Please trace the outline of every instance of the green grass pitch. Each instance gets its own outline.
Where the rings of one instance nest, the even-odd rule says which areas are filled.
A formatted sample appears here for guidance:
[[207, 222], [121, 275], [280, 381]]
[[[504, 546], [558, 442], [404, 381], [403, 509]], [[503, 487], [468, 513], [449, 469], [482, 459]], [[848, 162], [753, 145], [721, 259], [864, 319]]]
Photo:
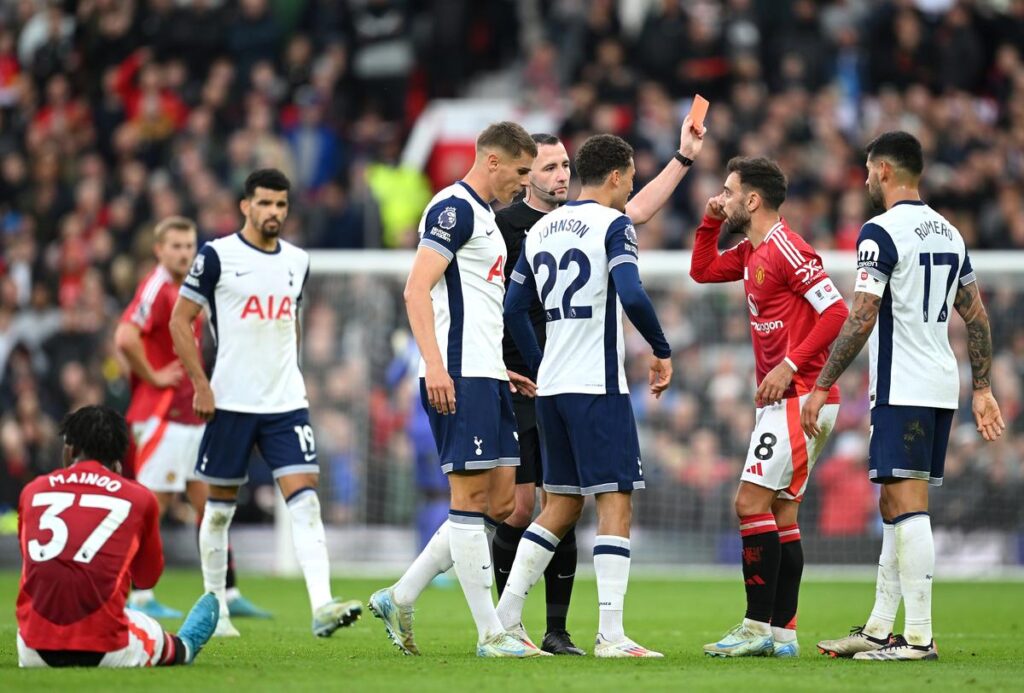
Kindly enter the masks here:
[[[559, 657], [525, 661], [481, 660], [474, 656], [475, 631], [459, 587], [431, 587], [421, 599], [415, 626], [423, 657], [402, 657], [386, 639], [380, 622], [367, 613], [354, 627], [338, 631], [332, 639], [318, 640], [311, 635], [306, 596], [302, 581], [242, 576], [241, 585], [247, 596], [276, 613], [274, 621], [235, 620], [243, 638], [212, 641], [192, 667], [126, 671], [100, 670], [21, 671], [16, 668], [14, 608], [18, 575], [0, 572], [0, 597], [7, 606], [0, 613], [0, 691], [220, 691], [305, 690], [374, 691], [551, 691], [672, 691], [695, 690], [747, 691], [842, 690], [875, 691], [953, 690], [970, 691], [1020, 690], [1024, 673], [1024, 584], [939, 582], [934, 591], [939, 662], [879, 663], [832, 660], [817, 654], [813, 644], [820, 638], [844, 635], [849, 626], [862, 623], [873, 599], [873, 583], [814, 581], [804, 583], [800, 621], [802, 656], [796, 660], [705, 658], [700, 646], [718, 637], [741, 617], [742, 589], [739, 581], [704, 581], [636, 578], [626, 599], [626, 631], [642, 644], [665, 652], [665, 660], [630, 661]], [[578, 644], [590, 651], [597, 620], [595, 583], [578, 581], [568, 625]], [[201, 582], [197, 572], [169, 571], [157, 588], [162, 601], [183, 610], [196, 599]], [[337, 595], [366, 599], [383, 581], [335, 579]], [[538, 641], [543, 634], [543, 590], [539, 587], [529, 599], [525, 622]], [[179, 622], [165, 623], [173, 631]]]

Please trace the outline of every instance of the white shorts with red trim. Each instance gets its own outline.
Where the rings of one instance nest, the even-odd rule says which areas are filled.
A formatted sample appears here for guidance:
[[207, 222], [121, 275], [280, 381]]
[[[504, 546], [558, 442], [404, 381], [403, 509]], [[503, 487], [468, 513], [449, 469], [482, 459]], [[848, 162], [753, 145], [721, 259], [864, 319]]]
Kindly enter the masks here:
[[[137, 668], [161, 665], [168, 638], [161, 625], [154, 619], [138, 611], [125, 609], [125, 615], [128, 620], [129, 633], [127, 646], [119, 650], [105, 653], [98, 666], [104, 668]], [[49, 667], [36, 650], [27, 646], [18, 632], [17, 637], [17, 648], [20, 668], [42, 668]], [[167, 650], [169, 656], [173, 651], [173, 647]]]
[[757, 410], [754, 428], [741, 480], [780, 492], [778, 498], [800, 501], [806, 489], [809, 475], [835, 424], [839, 409], [839, 404], [825, 404], [819, 414], [818, 422], [821, 432], [816, 438], [811, 439], [804, 435], [800, 423], [800, 408], [809, 395], [805, 395], [799, 398], [793, 397]]
[[161, 421], [157, 419], [151, 419], [145, 423], [133, 423], [133, 433], [136, 445], [135, 474], [137, 481], [154, 492], [180, 492], [185, 490], [187, 481], [196, 480], [194, 471], [205, 426]]

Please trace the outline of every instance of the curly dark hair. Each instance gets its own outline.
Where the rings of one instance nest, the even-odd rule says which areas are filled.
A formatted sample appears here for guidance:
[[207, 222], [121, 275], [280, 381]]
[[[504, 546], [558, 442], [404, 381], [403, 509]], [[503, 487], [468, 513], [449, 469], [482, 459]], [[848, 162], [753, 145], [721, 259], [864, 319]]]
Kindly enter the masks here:
[[900, 169], [916, 177], [921, 175], [923, 171], [923, 153], [921, 144], [912, 134], [902, 131], [890, 131], [881, 134], [869, 143], [866, 148], [867, 159], [872, 160], [879, 158], [885, 158], [896, 168]]
[[94, 405], [89, 405], [67, 415], [60, 424], [59, 432], [66, 444], [71, 447], [75, 457], [82, 457], [98, 461], [105, 466], [110, 467], [124, 459], [129, 445], [129, 434], [126, 422], [122, 415], [109, 407]]
[[752, 189], [758, 192], [769, 209], [776, 210], [782, 205], [786, 198], [787, 186], [787, 180], [781, 169], [776, 162], [764, 157], [734, 157], [727, 164], [728, 173], [737, 173], [744, 188]]
[[257, 170], [251, 173], [246, 179], [244, 185], [244, 194], [247, 199], [251, 199], [254, 195], [257, 188], [262, 188], [275, 191], [290, 191], [290, 182], [286, 175], [277, 169], [271, 168]]
[[629, 167], [633, 154], [633, 148], [624, 140], [617, 136], [609, 134], [602, 134], [589, 137], [580, 147], [575, 156], [575, 165], [582, 186], [600, 186], [613, 170], [625, 171]]

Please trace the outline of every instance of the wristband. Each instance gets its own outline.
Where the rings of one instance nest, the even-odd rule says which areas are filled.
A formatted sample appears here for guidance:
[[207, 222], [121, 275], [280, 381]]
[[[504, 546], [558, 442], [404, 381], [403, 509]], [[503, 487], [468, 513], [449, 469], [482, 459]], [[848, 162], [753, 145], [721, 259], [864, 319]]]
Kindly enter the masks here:
[[827, 387], [825, 387], [821, 386], [816, 383], [815, 382], [814, 388], [815, 390], [825, 392], [831, 392], [831, 386]]
[[694, 164], [694, 160], [687, 157], [680, 152], [678, 150], [672, 157], [679, 162], [685, 167], [689, 167]]

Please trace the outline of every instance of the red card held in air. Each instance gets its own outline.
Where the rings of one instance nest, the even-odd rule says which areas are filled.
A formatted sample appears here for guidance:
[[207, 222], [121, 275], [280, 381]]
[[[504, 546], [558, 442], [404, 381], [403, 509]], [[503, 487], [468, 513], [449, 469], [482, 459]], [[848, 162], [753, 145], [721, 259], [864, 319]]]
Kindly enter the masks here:
[[709, 101], [697, 93], [694, 97], [690, 112], [690, 116], [694, 127], [699, 131], [703, 128], [704, 122], [709, 106]]

